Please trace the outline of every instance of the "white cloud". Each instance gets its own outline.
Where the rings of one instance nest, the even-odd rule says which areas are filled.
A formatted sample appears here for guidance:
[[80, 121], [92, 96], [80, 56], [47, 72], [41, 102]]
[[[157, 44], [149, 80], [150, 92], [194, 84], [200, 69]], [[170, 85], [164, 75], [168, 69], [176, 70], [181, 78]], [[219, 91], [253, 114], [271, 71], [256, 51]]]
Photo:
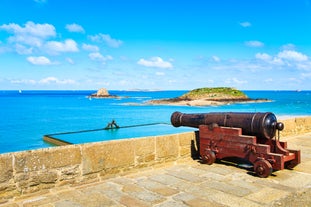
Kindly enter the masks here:
[[255, 55], [256, 59], [258, 59], [266, 61], [270, 61], [272, 58], [269, 54], [265, 53], [258, 53]]
[[278, 57], [274, 57], [266, 53], [257, 53], [255, 56], [255, 57], [257, 60], [261, 60], [267, 63], [275, 65], [283, 65], [284, 63], [282, 59]]
[[43, 79], [42, 79], [37, 82], [40, 84], [73, 84], [77, 83], [75, 81], [71, 79], [67, 79], [61, 80], [55, 77], [48, 77]]
[[287, 60], [296, 61], [300, 62], [301, 61], [307, 61], [308, 59], [309, 58], [305, 55], [299, 52], [298, 52], [291, 50], [283, 50], [285, 51], [281, 51], [277, 56], [277, 57]]
[[27, 61], [31, 63], [31, 64], [38, 65], [51, 65], [52, 63], [49, 59], [43, 56], [37, 56], [39, 57], [31, 56], [29, 57], [27, 57]]
[[84, 45], [83, 43], [82, 48], [87, 51], [95, 52], [99, 51], [99, 47], [95, 45], [85, 44]]
[[95, 53], [90, 53], [89, 56], [90, 59], [95, 61], [99, 61], [104, 63], [105, 62], [108, 60], [112, 60], [113, 59], [112, 56], [109, 55], [105, 56], [104, 56], [98, 52], [93, 52]]
[[74, 61], [70, 58], [66, 58], [66, 61], [71, 64], [74, 64]]
[[[14, 23], [6, 24], [4, 24], [0, 26], [0, 30], [4, 30], [13, 35], [8, 38], [8, 42], [11, 43], [16, 43], [22, 45], [26, 45], [32, 47], [41, 47], [46, 39], [57, 36], [56, 35], [56, 31], [54, 26], [50, 24], [35, 24], [34, 22], [28, 21], [24, 26], [24, 27]], [[20, 53], [20, 50], [16, 52]]]
[[245, 84], [249, 82], [246, 80], [240, 80], [234, 77], [235, 78], [230, 78], [225, 80], [225, 83], [230, 84]]
[[11, 80], [10, 83], [15, 84], [29, 84], [33, 85], [36, 84], [36, 81], [31, 79], [24, 79], [18, 80], [14, 79], [16, 80]]
[[68, 39], [63, 42], [53, 41], [51, 41], [47, 42], [44, 47], [46, 48], [48, 53], [52, 53], [53, 54], [61, 52], [78, 52], [79, 50], [75, 41], [71, 39]]
[[10, 80], [10, 83], [14, 84], [18, 84], [35, 85], [39, 84], [42, 85], [58, 84], [61, 85], [69, 85], [76, 84], [76, 81], [71, 79], [64, 79], [62, 80], [52, 76], [51, 77], [47, 77], [39, 80], [27, 79], [18, 79]]
[[159, 57], [153, 57], [148, 60], [143, 59], [143, 58], [138, 61], [137, 64], [142, 65], [148, 67], [167, 68], [171, 68], [173, 67], [171, 63], [166, 61], [163, 61], [163, 59]]
[[282, 46], [282, 50], [295, 50], [296, 48], [296, 46], [295, 45], [290, 43], [291, 44], [287, 44]]
[[92, 36], [89, 36], [90, 39], [95, 42], [104, 42], [110, 47], [117, 48], [121, 46], [123, 42], [120, 40], [114, 39], [108, 34], [101, 34], [100, 32], [100, 34]]
[[156, 72], [156, 75], [159, 76], [164, 76], [166, 74], [163, 72]]
[[274, 57], [271, 63], [275, 65], [284, 65], [284, 61], [280, 58], [276, 57]]
[[66, 26], [66, 29], [70, 32], [85, 33], [84, 28], [82, 26], [75, 23], [71, 24], [67, 24]]
[[221, 60], [218, 56], [212, 56], [213, 61], [218, 62], [222, 61]]
[[246, 41], [245, 44], [246, 46], [251, 47], [263, 47], [264, 45], [265, 44], [259, 41], [255, 40], [253, 41]]
[[32, 47], [28, 48], [21, 44], [16, 44], [15, 47], [17, 53], [23, 55], [28, 55], [33, 53], [33, 49]]
[[283, 50], [274, 56], [264, 53], [258, 53], [255, 55], [256, 59], [264, 62], [258, 62], [258, 65], [262, 65], [264, 67], [275, 68], [276, 65], [280, 69], [296, 69], [300, 70], [311, 71], [311, 63], [309, 60], [308, 56], [302, 53], [292, 50]]
[[251, 25], [251, 23], [246, 21], [247, 22], [242, 22], [239, 24], [243, 27], [250, 27]]

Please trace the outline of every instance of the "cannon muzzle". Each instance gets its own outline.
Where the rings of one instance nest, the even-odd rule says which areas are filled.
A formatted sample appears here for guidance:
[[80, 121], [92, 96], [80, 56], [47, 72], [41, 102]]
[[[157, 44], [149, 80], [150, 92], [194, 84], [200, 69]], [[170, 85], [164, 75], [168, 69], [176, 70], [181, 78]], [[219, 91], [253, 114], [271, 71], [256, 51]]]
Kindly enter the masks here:
[[205, 113], [189, 114], [178, 112], [174, 112], [171, 116], [171, 122], [173, 126], [177, 127], [181, 126], [185, 126], [199, 128], [199, 125], [207, 125], [216, 124], [220, 126], [227, 127], [242, 128], [243, 134], [256, 136], [260, 138], [272, 139], [275, 135], [277, 130], [283, 130], [284, 124], [280, 122], [277, 122], [276, 116], [272, 113], [268, 112], [264, 113], [251, 113], [229, 112], [209, 113]]

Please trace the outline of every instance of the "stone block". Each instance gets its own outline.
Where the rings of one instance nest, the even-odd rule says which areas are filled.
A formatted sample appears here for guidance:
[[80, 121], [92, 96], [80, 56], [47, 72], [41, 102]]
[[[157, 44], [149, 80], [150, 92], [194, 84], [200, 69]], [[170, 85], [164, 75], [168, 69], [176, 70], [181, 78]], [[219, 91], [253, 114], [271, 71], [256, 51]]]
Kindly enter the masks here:
[[60, 181], [69, 180], [75, 179], [75, 178], [80, 176], [81, 175], [81, 171], [80, 170], [79, 165], [71, 165], [73, 166], [68, 166], [61, 169], [60, 170], [60, 175], [59, 179]]
[[13, 158], [12, 154], [1, 154], [0, 157], [0, 183], [9, 181], [12, 178], [13, 174], [13, 162], [12, 160]]
[[31, 172], [27, 173], [20, 173], [16, 174], [15, 179], [15, 183], [16, 181], [19, 190], [22, 191], [25, 189], [30, 187], [31, 186], [38, 186], [40, 183], [38, 172]]
[[67, 166], [81, 164], [81, 155], [79, 146], [71, 145], [72, 146], [57, 147], [53, 148], [49, 148], [37, 150], [19, 152], [14, 154], [15, 156], [15, 164], [14, 166], [17, 173], [23, 172], [25, 173], [33, 171], [39, 171], [44, 170], [55, 169]]
[[156, 139], [156, 154], [157, 158], [161, 158], [159, 159], [166, 158], [164, 159], [175, 157], [173, 158], [177, 158], [179, 154], [179, 142], [178, 135], [167, 135], [165, 136], [157, 136]]
[[157, 140], [153, 137], [148, 137], [150, 138], [145, 138], [133, 139], [133, 143], [135, 151], [135, 165], [141, 165], [145, 163], [146, 162], [151, 162], [155, 160], [155, 140]]
[[195, 140], [195, 133], [193, 132], [185, 132], [187, 133], [182, 133], [178, 134], [179, 142], [180, 146], [189, 146], [191, 145], [191, 141], [194, 140]]
[[82, 153], [83, 157], [82, 166], [82, 175], [99, 172], [110, 168], [127, 167], [134, 165], [134, 147], [132, 138], [127, 140], [123, 140], [106, 142], [100, 143], [90, 144], [82, 146]]
[[135, 149], [135, 155], [138, 156], [149, 154], [151, 154], [155, 153], [155, 137], [150, 137], [146, 138], [142, 138], [132, 139]]
[[291, 118], [282, 120], [280, 121], [284, 123], [284, 127], [285, 126], [283, 131], [281, 131], [281, 135], [284, 136], [288, 136], [305, 133], [311, 132], [311, 117], [297, 117], [295, 118]]
[[56, 171], [52, 172], [54, 171], [43, 171], [38, 174], [38, 178], [41, 184], [42, 183], [55, 183], [58, 177], [57, 173]]
[[284, 125], [284, 129], [285, 130], [281, 131], [281, 136], [288, 136], [294, 134], [295, 134], [296, 130], [296, 123], [294, 118], [290, 119], [281, 120], [281, 123], [282, 121]]
[[189, 156], [190, 158], [191, 154], [191, 147], [189, 146], [182, 146], [181, 148], [180, 146], [180, 151], [179, 155], [182, 157], [184, 157]]
[[[8, 182], [4, 183], [1, 183], [0, 186], [0, 202], [2, 198], [3, 199], [7, 199], [12, 197], [15, 196], [19, 195], [19, 193], [16, 188], [15, 184], [12, 182]], [[0, 204], [1, 206], [1, 201]]]
[[295, 120], [296, 124], [296, 128], [298, 133], [305, 133], [310, 132], [311, 128], [311, 118], [309, 117], [297, 117]]

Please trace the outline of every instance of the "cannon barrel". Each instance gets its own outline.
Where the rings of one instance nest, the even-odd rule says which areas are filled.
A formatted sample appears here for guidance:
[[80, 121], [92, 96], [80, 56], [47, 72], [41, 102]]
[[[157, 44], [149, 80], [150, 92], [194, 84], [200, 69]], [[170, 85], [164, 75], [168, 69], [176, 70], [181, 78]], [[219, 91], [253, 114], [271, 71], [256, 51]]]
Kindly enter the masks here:
[[229, 112], [201, 113], [189, 114], [178, 112], [174, 112], [171, 116], [171, 121], [172, 125], [176, 127], [183, 126], [193, 127], [197, 128], [201, 125], [207, 125], [216, 124], [219, 126], [227, 127], [242, 128], [243, 135], [244, 134], [256, 136], [260, 138], [272, 139], [275, 135], [277, 130], [283, 130], [284, 126], [282, 122], [277, 122], [276, 116], [272, 113], [268, 112], [264, 113], [251, 113]]

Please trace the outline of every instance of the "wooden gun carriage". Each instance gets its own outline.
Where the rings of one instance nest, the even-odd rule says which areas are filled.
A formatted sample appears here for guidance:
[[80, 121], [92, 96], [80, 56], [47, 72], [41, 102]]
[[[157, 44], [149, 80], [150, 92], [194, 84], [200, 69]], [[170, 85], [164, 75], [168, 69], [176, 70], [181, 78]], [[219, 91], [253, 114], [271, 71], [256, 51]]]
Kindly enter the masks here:
[[282, 122], [277, 122], [276, 116], [272, 113], [236, 113], [232, 112], [226, 113], [210, 113], [188, 114], [178, 112], [174, 112], [171, 116], [171, 122], [174, 127], [185, 126], [199, 128], [200, 150], [201, 159], [203, 163], [212, 164], [214, 163], [216, 159], [222, 159], [228, 157], [237, 157], [247, 160], [253, 164], [255, 173], [260, 177], [267, 177], [274, 171], [286, 168], [291, 169], [300, 163], [300, 150], [295, 150], [287, 149], [287, 142], [282, 142], [276, 136], [276, 132], [283, 130], [284, 126]]

